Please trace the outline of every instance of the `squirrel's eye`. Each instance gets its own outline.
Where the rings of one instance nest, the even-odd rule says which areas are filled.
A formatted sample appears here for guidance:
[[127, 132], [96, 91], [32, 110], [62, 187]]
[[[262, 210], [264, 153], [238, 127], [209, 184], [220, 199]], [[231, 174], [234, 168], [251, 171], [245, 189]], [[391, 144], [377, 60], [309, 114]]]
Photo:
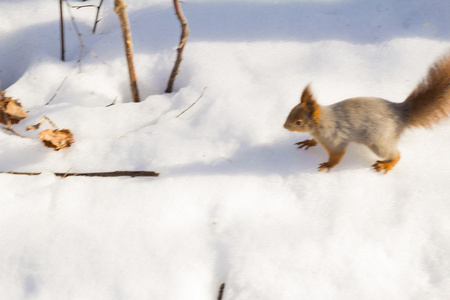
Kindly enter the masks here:
[[302, 125], [302, 121], [300, 120], [299, 119], [296, 123], [297, 127], [298, 126]]

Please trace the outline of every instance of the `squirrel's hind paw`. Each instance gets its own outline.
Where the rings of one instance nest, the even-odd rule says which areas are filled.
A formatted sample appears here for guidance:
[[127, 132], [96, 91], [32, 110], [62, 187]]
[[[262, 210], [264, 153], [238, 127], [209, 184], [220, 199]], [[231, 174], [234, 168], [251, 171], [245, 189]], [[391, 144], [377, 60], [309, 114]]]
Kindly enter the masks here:
[[300, 149], [305, 148], [305, 150], [309, 149], [309, 148], [317, 145], [317, 141], [313, 139], [306, 139], [308, 140], [301, 141], [296, 143], [295, 145], [297, 145], [299, 150]]
[[397, 158], [393, 160], [378, 161], [374, 164], [371, 166], [373, 167], [375, 171], [379, 172], [384, 171], [384, 174], [386, 174], [390, 171], [391, 171], [398, 161], [400, 157]]

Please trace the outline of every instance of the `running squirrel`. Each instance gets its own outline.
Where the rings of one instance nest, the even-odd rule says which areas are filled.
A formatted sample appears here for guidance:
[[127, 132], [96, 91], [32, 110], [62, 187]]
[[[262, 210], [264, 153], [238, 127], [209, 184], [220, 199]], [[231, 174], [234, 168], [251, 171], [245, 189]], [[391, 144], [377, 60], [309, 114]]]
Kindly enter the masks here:
[[329, 160], [319, 165], [318, 170], [328, 172], [339, 163], [344, 154], [349, 143], [354, 142], [363, 144], [370, 148], [380, 159], [371, 166], [378, 172], [388, 173], [397, 163], [400, 159], [400, 153], [397, 148], [399, 138], [406, 128], [415, 127], [429, 127], [450, 114], [450, 54], [434, 63], [429, 69], [427, 75], [403, 102], [397, 103], [374, 97], [359, 97], [344, 100], [328, 106], [322, 106], [317, 103], [311, 91], [310, 85], [306, 86], [302, 94], [300, 103], [294, 107], [288, 116], [284, 126], [288, 131], [309, 132], [313, 139], [309, 139], [296, 143], [299, 149], [304, 148], [305, 150], [320, 143], [329, 152]]

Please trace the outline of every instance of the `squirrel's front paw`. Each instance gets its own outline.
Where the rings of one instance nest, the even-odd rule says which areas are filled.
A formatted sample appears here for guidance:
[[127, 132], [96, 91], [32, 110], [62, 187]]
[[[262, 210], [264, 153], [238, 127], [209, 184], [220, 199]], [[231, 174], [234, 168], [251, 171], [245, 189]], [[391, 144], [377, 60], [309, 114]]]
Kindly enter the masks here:
[[298, 150], [299, 149], [305, 148], [305, 150], [309, 149], [309, 148], [317, 145], [317, 141], [313, 139], [309, 139], [307, 140], [301, 141], [295, 144], [298, 146]]
[[328, 173], [331, 169], [332, 167], [333, 169], [334, 165], [332, 165], [328, 162], [324, 162], [324, 163], [319, 164], [318, 171], [320, 172], [326, 169], [327, 169], [327, 171]]

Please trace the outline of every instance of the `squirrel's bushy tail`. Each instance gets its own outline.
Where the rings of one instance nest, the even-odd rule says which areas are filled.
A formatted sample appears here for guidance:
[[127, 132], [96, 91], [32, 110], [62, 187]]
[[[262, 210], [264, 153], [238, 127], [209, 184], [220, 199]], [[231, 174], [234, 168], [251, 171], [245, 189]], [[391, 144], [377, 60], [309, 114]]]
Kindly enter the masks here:
[[404, 102], [407, 105], [409, 113], [408, 120], [408, 126], [414, 126], [429, 127], [441, 119], [450, 115], [450, 55], [449, 55], [439, 60], [431, 66], [426, 77], [420, 83], [412, 92]]

